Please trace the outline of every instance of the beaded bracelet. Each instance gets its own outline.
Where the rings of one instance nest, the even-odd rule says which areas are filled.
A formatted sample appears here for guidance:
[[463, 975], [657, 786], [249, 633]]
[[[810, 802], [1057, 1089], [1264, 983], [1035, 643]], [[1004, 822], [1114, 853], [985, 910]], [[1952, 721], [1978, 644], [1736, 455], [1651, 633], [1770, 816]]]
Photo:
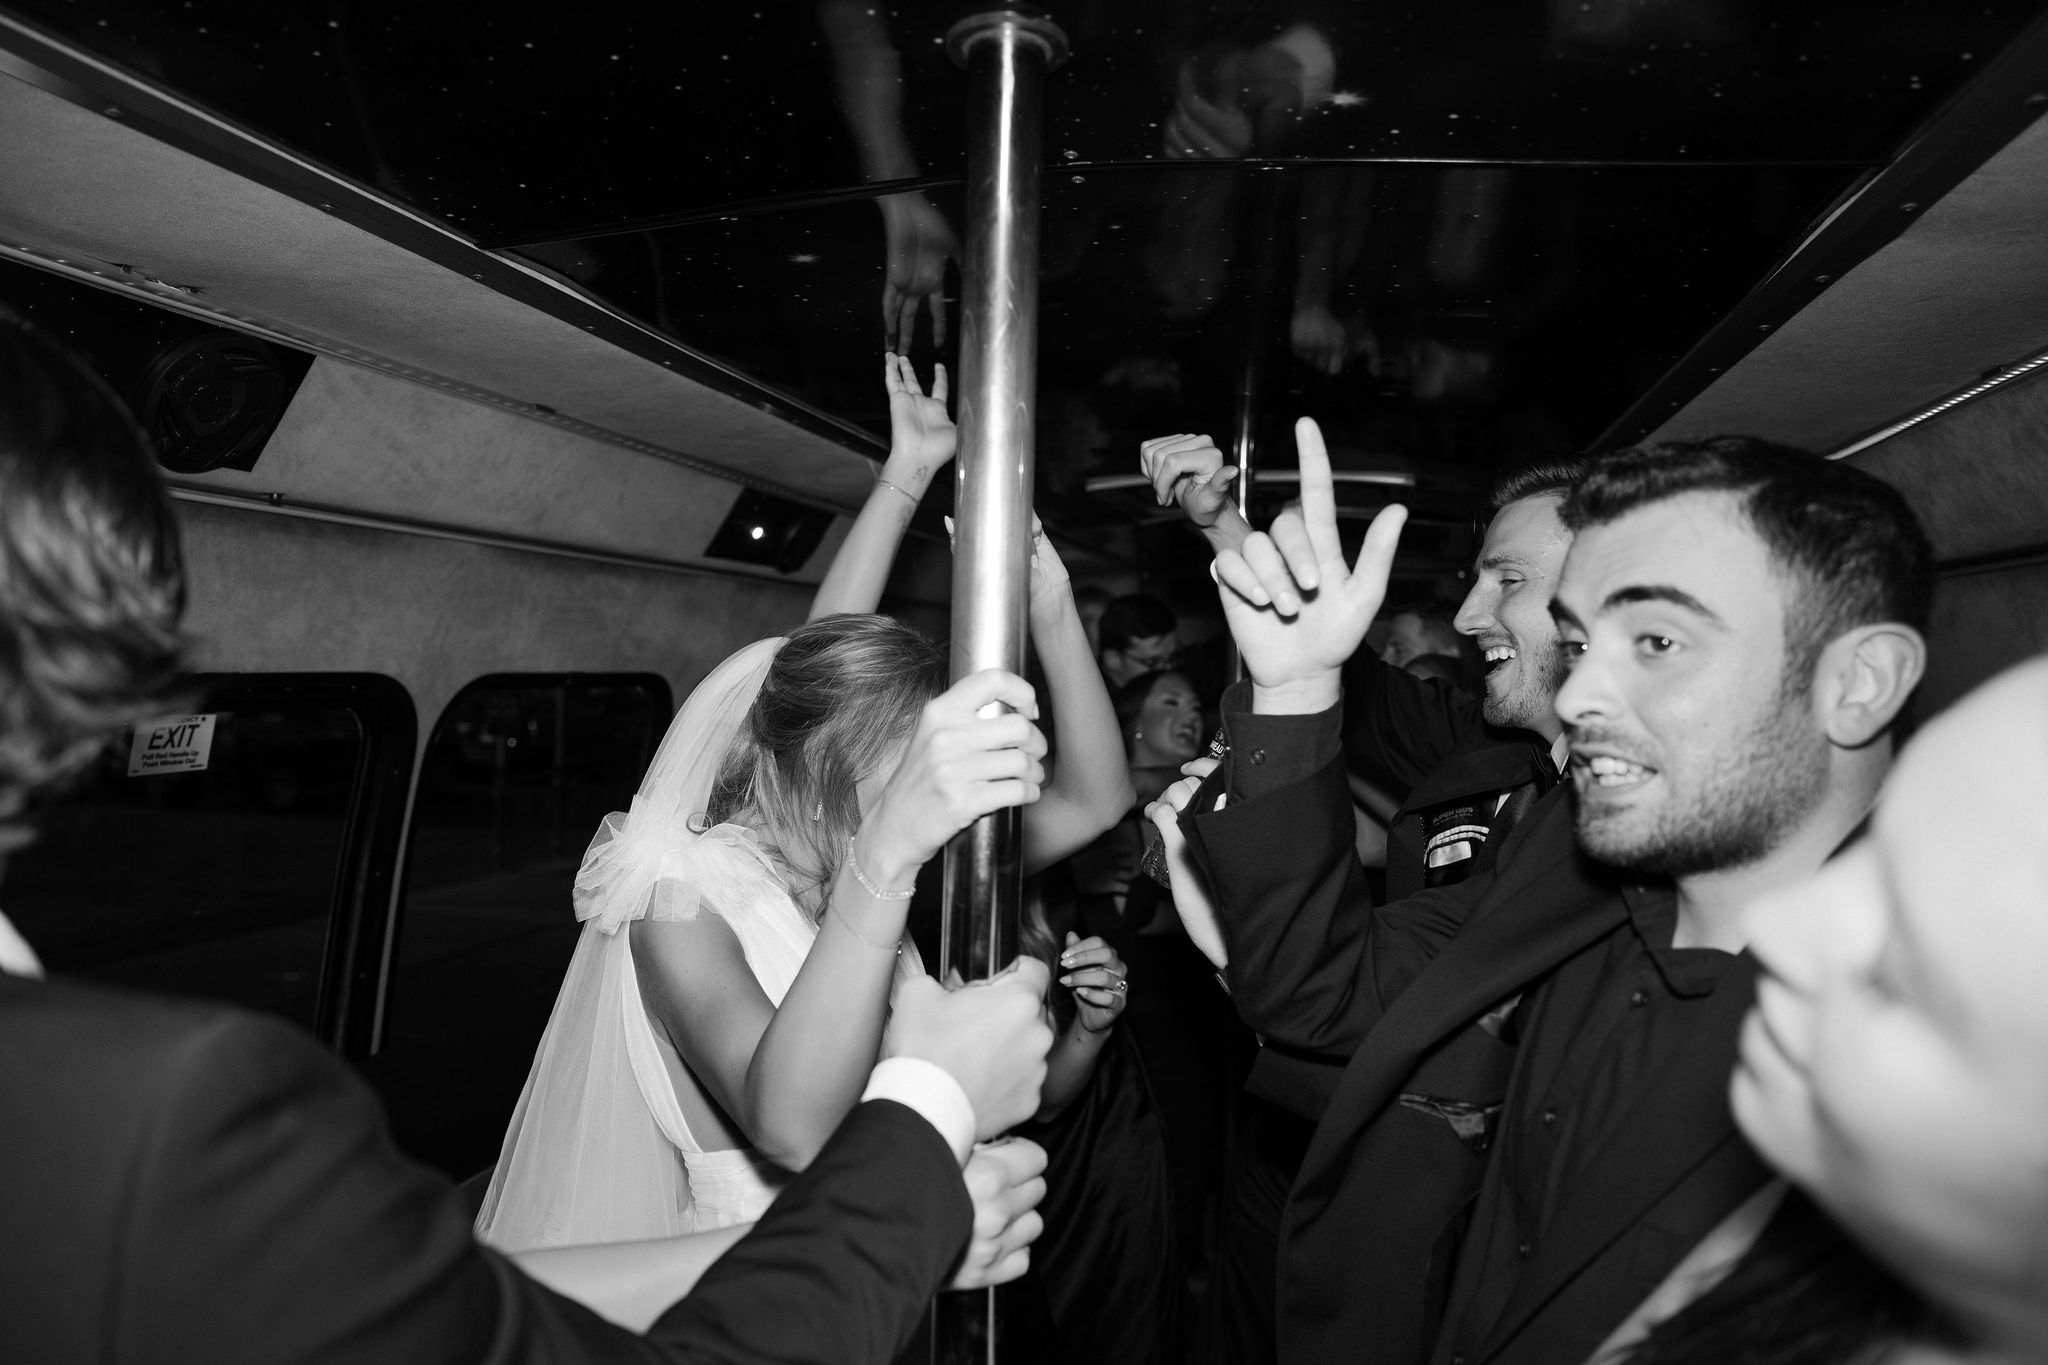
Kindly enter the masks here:
[[854, 836], [849, 836], [846, 842], [846, 863], [860, 887], [872, 897], [882, 901], [904, 901], [912, 899], [915, 894], [915, 887], [899, 890], [885, 890], [870, 879], [858, 863], [854, 848]]

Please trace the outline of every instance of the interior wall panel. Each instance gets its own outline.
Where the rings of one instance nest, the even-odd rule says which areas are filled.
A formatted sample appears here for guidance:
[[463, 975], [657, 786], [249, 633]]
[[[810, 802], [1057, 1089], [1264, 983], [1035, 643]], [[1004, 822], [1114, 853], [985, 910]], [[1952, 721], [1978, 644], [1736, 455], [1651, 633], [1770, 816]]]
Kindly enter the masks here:
[[2035, 376], [1961, 406], [1849, 458], [1852, 462], [1898, 487], [1914, 506], [1942, 558], [1958, 558], [2048, 542], [2048, 383]]
[[[703, 561], [702, 551], [742, 490], [736, 483], [370, 369], [324, 357], [317, 359], [252, 471], [223, 470], [187, 479], [191, 483], [254, 497], [281, 494], [290, 500], [671, 561]], [[832, 528], [797, 576], [815, 583], [850, 523], [835, 517]], [[773, 575], [774, 569], [749, 566], [736, 571]]]
[[355, 351], [520, 403], [540, 403], [614, 433], [758, 476], [840, 506], [857, 506], [875, 477], [872, 459], [613, 344], [320, 209], [151, 137], [141, 130], [10, 75], [0, 76], [0, 239], [120, 274], [113, 262], [202, 297], [209, 306], [305, 341], [313, 350]]
[[2048, 118], [2039, 119], [1938, 202], [1921, 207], [1911, 227], [1835, 281], [1816, 299], [1761, 340], [1759, 345], [1652, 434], [1652, 440], [1697, 439], [1723, 433], [1748, 433], [1820, 451], [1837, 448], [2048, 344], [2048, 269]]
[[2004, 571], [1953, 576], [1940, 582], [1936, 593], [1928, 672], [1919, 697], [1920, 715], [1931, 716], [2004, 668], [2048, 649], [2048, 563]]
[[802, 621], [812, 593], [808, 585], [647, 571], [244, 511], [180, 503], [191, 598], [187, 618], [195, 668], [211, 671], [371, 671], [394, 676], [410, 690], [419, 713], [422, 745], [448, 699], [473, 678], [493, 672], [653, 672], [667, 678], [678, 702], [732, 649]]

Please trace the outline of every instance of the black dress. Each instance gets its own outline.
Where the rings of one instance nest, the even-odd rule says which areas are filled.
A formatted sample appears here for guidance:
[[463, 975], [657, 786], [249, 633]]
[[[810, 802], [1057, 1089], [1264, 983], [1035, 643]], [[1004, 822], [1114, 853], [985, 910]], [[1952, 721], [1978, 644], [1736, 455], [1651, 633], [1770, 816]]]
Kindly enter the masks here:
[[[1171, 1365], [1184, 1359], [1188, 1263], [1176, 1230], [1175, 1164], [1171, 1162], [1160, 1111], [1130, 1018], [1141, 996], [1103, 1045], [1081, 1093], [1054, 1119], [1028, 1122], [1016, 1131], [1047, 1150], [1046, 1193], [1039, 1207], [1045, 1227], [1032, 1249], [1028, 1275], [999, 1291], [1001, 1358], [1024, 1365]], [[1131, 944], [1108, 897], [1076, 896], [1069, 867], [1061, 863], [1043, 874], [1040, 887], [1053, 943], [1069, 931], [1107, 937], [1129, 963]], [[939, 878], [920, 876], [908, 926], [928, 964], [938, 964]], [[1071, 994], [1056, 984], [1051, 995], [1058, 1028], [1070, 1026], [1075, 1008]], [[941, 1346], [937, 1359], [965, 1361], [982, 1357], [972, 1341], [965, 1347]], [[931, 1360], [930, 1346], [921, 1340], [899, 1360]], [[1128, 822], [1110, 833], [1128, 838], [1136, 831]]]
[[1159, 1116], [1139, 1053], [1126, 1029], [1111, 1032], [1080, 1095], [1055, 1119], [1027, 1123], [1020, 1131], [1047, 1151], [1046, 1194], [1040, 1206], [1045, 1229], [1032, 1249], [1032, 1273], [1041, 1283], [1053, 1326], [1057, 1361], [1134, 1365], [1179, 1361], [1186, 1286], [1176, 1239], [1171, 1178]]

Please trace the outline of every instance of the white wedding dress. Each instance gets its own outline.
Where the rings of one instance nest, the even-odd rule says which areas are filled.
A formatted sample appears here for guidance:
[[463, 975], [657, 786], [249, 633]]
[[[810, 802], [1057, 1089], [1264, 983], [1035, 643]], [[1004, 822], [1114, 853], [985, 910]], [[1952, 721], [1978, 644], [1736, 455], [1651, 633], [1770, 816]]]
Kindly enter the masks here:
[[[695, 832], [722, 757], [743, 723], [780, 639], [749, 645], [715, 669], [679, 712], [628, 812], [608, 815], [584, 857], [574, 896], [582, 933], [511, 1123], [475, 1228], [480, 1241], [504, 1250], [653, 1238], [716, 1228], [760, 1218], [788, 1175], [748, 1148], [706, 1151], [689, 1130], [667, 1060], [675, 1056], [641, 1002], [628, 924], [716, 913], [731, 927], [762, 990], [778, 1007], [807, 956], [817, 928], [792, 902], [778, 868], [750, 829], [731, 823]], [[896, 980], [923, 969], [906, 940]]]

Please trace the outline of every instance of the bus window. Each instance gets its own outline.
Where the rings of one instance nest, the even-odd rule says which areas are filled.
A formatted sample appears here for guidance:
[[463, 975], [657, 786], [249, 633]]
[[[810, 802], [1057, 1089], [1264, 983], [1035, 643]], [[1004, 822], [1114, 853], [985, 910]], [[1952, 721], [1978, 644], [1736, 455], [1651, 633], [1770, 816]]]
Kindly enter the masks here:
[[670, 718], [670, 689], [655, 675], [501, 675], [472, 682], [448, 705], [433, 732], [422, 760], [389, 998], [380, 1048], [366, 1069], [386, 1096], [399, 1141], [411, 1154], [464, 1176], [493, 1160], [577, 937], [570, 892], [582, 853], [605, 813], [626, 808]]
[[[223, 1000], [279, 1014], [311, 1030], [320, 1027], [323, 980], [333, 969], [327, 945], [339, 941], [335, 911], [349, 883], [350, 815], [366, 777], [372, 732], [384, 708], [352, 703], [348, 679], [326, 679], [315, 688], [244, 674], [197, 681], [198, 709], [117, 732], [75, 792], [49, 810], [37, 841], [10, 860], [6, 907], [53, 973], [127, 987]], [[379, 692], [397, 690], [389, 679], [365, 678]]]

